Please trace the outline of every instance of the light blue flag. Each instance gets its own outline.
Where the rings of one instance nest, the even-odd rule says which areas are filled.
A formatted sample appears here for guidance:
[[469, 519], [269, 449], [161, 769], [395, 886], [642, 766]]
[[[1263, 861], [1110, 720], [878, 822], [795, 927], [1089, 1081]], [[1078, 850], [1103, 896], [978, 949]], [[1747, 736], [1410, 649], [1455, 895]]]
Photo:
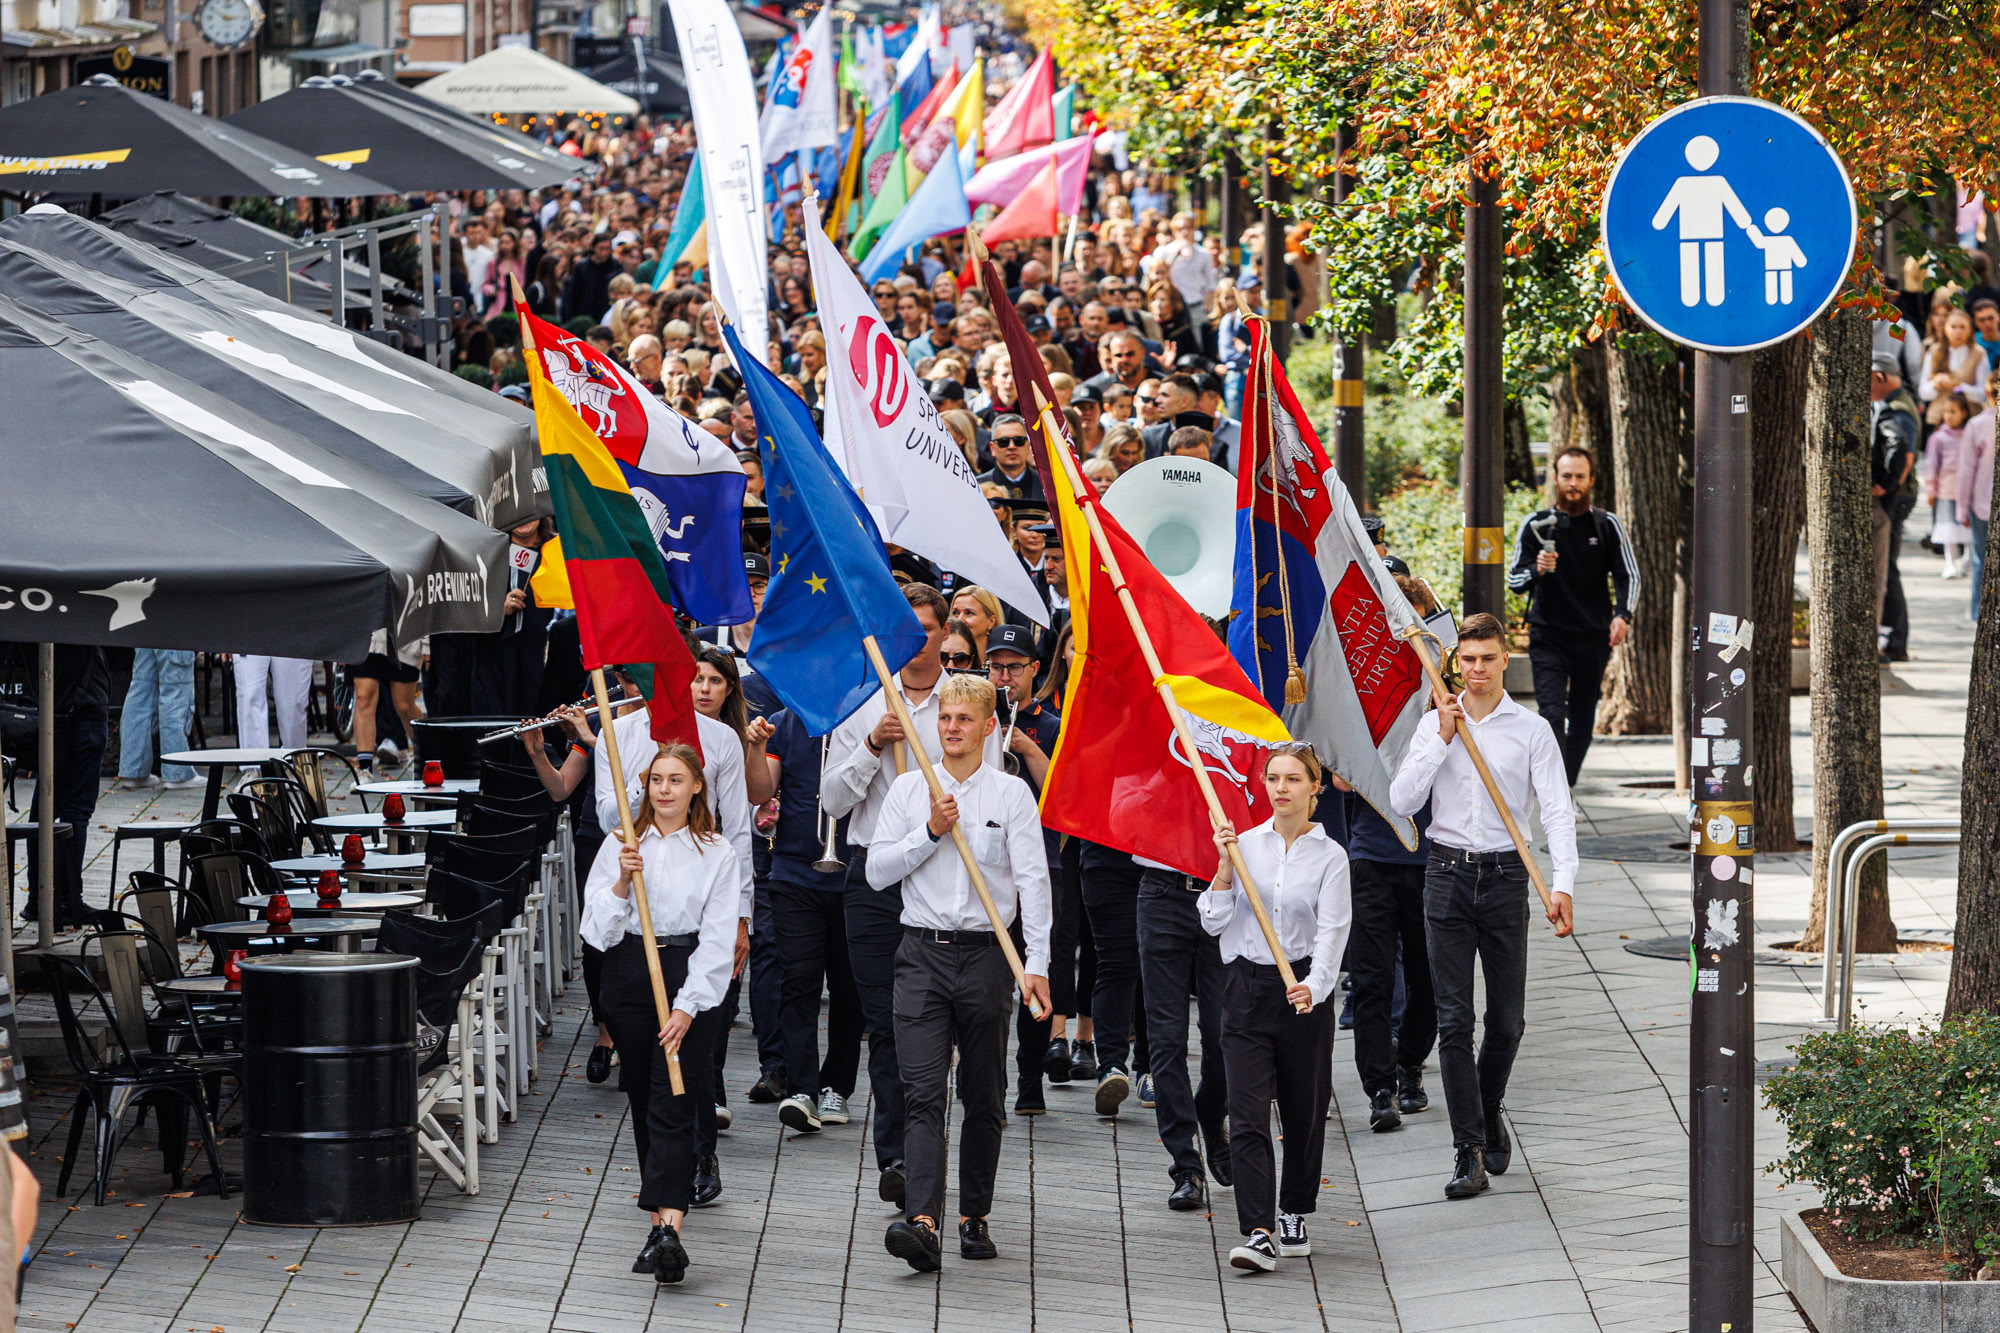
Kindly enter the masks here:
[[971, 222], [971, 210], [966, 198], [959, 154], [948, 152], [942, 154], [909, 200], [881, 236], [860, 267], [862, 277], [871, 284], [893, 275], [907, 251], [932, 237], [965, 229]]
[[700, 160], [698, 154], [693, 160], [674, 214], [668, 238], [656, 267], [653, 290], [658, 290], [669, 280], [674, 266], [685, 251], [704, 220], [705, 212]]
[[740, 367], [757, 424], [772, 531], [772, 573], [748, 653], [749, 662], [813, 736], [828, 733], [879, 689], [879, 680], [863, 645], [863, 636], [873, 636], [890, 672], [897, 671], [926, 646], [927, 637], [893, 576], [876, 525], [822, 443], [804, 401], [742, 349], [733, 324], [723, 328], [733, 363]]

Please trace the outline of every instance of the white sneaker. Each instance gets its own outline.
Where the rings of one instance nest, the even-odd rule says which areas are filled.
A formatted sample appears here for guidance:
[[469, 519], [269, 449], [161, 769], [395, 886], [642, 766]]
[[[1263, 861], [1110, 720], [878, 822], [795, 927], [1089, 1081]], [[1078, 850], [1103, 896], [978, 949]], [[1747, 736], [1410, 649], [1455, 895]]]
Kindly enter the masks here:
[[1306, 1232], [1303, 1216], [1296, 1214], [1280, 1213], [1276, 1252], [1282, 1257], [1304, 1257], [1311, 1255], [1311, 1245]]
[[206, 786], [206, 779], [199, 775], [194, 775], [187, 778], [170, 781], [164, 781], [159, 784], [162, 790], [185, 790], [198, 788]]
[[138, 777], [119, 777], [117, 787], [122, 790], [135, 790], [148, 789], [162, 784], [160, 778], [151, 774], [146, 774]]
[[811, 1096], [802, 1092], [787, 1096], [779, 1105], [778, 1114], [781, 1123], [792, 1130], [803, 1133], [816, 1132], [822, 1128], [822, 1117]]
[[1269, 1272], [1275, 1271], [1278, 1254], [1269, 1233], [1259, 1231], [1231, 1250], [1229, 1256], [1230, 1265], [1238, 1270]]
[[376, 755], [379, 763], [394, 765], [400, 764], [404, 759], [403, 751], [388, 739], [383, 739], [376, 748]]
[[715, 1104], [715, 1119], [718, 1130], [726, 1130], [730, 1128], [732, 1121], [732, 1117], [729, 1109], [726, 1105]]
[[850, 1120], [847, 1099], [836, 1091], [830, 1088], [821, 1090], [818, 1109], [820, 1120], [826, 1124], [847, 1124]]

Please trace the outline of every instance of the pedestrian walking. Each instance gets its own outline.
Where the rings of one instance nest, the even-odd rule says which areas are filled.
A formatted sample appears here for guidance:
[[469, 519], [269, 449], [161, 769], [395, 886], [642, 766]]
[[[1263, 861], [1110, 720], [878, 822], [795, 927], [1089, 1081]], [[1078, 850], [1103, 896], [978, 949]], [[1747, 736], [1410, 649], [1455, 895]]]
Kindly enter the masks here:
[[[193, 711], [195, 653], [191, 650], [140, 648], [135, 650], [131, 680], [120, 716], [119, 784], [129, 789], [159, 784], [171, 789], [191, 787], [202, 781], [189, 766], [163, 763], [158, 780], [150, 773], [156, 755], [187, 750], [187, 735]], [[156, 726], [159, 739], [157, 751], [154, 744]]]

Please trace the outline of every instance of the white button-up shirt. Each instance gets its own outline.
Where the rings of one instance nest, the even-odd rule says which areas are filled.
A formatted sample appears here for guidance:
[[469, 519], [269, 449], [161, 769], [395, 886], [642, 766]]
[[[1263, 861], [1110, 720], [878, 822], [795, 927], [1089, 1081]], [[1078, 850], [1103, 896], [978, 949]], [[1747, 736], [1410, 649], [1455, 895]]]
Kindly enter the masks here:
[[[940, 767], [937, 772], [946, 793], [956, 800], [962, 828], [1001, 919], [1010, 924], [1019, 913], [1024, 943], [1024, 972], [1047, 976], [1053, 906], [1045, 843], [1033, 793], [1024, 781], [983, 764], [961, 783]], [[902, 879], [904, 925], [945, 930], [991, 931], [992, 926], [951, 836], [933, 839], [927, 826], [931, 811], [929, 789], [921, 772], [912, 771], [894, 780], [869, 844], [866, 869], [870, 886], [879, 890]]]
[[[751, 808], [746, 797], [744, 745], [731, 726], [697, 713], [698, 733], [702, 748], [704, 785], [718, 829], [734, 851], [739, 876], [740, 918], [751, 919], [754, 888], [751, 845]], [[616, 718], [613, 723], [629, 802], [635, 818], [643, 799], [644, 774], [659, 750], [650, 733], [649, 708], [640, 707]], [[619, 839], [621, 832], [611, 774], [609, 749], [600, 738], [593, 755], [596, 813], [610, 845]]]
[[[1312, 963], [1306, 976], [1299, 978], [1311, 991], [1315, 1005], [1325, 1002], [1332, 993], [1351, 924], [1352, 908], [1347, 854], [1318, 823], [1313, 823], [1288, 847], [1271, 819], [1238, 836], [1238, 846], [1289, 962], [1309, 955]], [[1233, 882], [1227, 890], [1205, 889], [1196, 898], [1203, 927], [1217, 938], [1224, 963], [1240, 958], [1267, 965], [1276, 964], [1241, 882]]]
[[[1459, 719], [1459, 727], [1470, 725], [1485, 761], [1517, 822], [1526, 829], [1531, 798], [1539, 802], [1542, 823], [1554, 868], [1553, 892], [1571, 894], [1578, 867], [1573, 804], [1560, 749], [1549, 723], [1505, 694], [1483, 720]], [[1391, 785], [1390, 803], [1397, 815], [1412, 816], [1430, 799], [1432, 816], [1428, 834], [1435, 845], [1460, 851], [1487, 852], [1515, 849], [1512, 838], [1462, 744], [1446, 745], [1439, 736], [1435, 709], [1426, 712], [1411, 738]]]
[[[691, 934], [699, 936], [681, 989], [670, 997], [673, 1007], [694, 1015], [719, 1005], [730, 983], [737, 934], [739, 873], [734, 849], [720, 837], [700, 846], [685, 827], [665, 837], [649, 826], [639, 837], [643, 879], [653, 931], [660, 937]], [[611, 837], [603, 843], [587, 877], [580, 935], [595, 948], [608, 951], [629, 935], [642, 932], [634, 899], [618, 897], [614, 890], [620, 876], [619, 856], [623, 843]]]
[[[899, 772], [917, 773], [920, 768], [906, 740], [885, 747], [879, 756], [868, 747], [867, 739], [890, 707], [879, 689], [830, 734], [821, 787], [821, 804], [832, 819], [851, 815], [848, 838], [851, 846], [871, 843], [878, 818]], [[938, 763], [944, 750], [937, 728], [938, 711], [935, 686], [921, 703], [911, 702], [899, 673], [894, 679], [898, 691], [902, 693], [916, 731], [933, 763]], [[984, 741], [983, 764], [1004, 772], [998, 726]], [[897, 767], [896, 754], [902, 755], [903, 769]]]

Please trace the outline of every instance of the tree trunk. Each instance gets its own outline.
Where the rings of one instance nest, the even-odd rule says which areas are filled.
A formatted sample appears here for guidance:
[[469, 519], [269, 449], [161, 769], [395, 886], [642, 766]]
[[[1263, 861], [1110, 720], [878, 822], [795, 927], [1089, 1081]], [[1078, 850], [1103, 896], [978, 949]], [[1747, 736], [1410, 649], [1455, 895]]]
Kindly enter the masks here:
[[[1868, 393], [1872, 337], [1868, 322], [1858, 314], [1837, 312], [1819, 322], [1809, 356], [1805, 444], [1806, 517], [1811, 567], [1811, 719], [1814, 778], [1813, 898], [1804, 945], [1821, 948], [1825, 938], [1827, 855], [1837, 831], [1855, 822], [1881, 818], [1883, 806], [1870, 460], [1873, 441]], [[1850, 891], [1860, 894], [1855, 948], [1864, 952], [1894, 951], [1897, 936], [1888, 908], [1885, 860], [1875, 857]]]
[[1611, 338], [1607, 335], [1592, 343], [1580, 344], [1572, 354], [1570, 376], [1577, 407], [1572, 437], [1565, 444], [1588, 449], [1597, 461], [1595, 493], [1603, 503], [1617, 496], [1618, 473], [1613, 442], [1606, 350]]
[[1535, 465], [1528, 437], [1528, 427], [1524, 403], [1519, 398], [1509, 398], [1503, 406], [1503, 481], [1508, 490], [1518, 486], [1533, 488], [1536, 484]]
[[1799, 851], [1793, 808], [1790, 706], [1792, 607], [1797, 546], [1805, 515], [1803, 447], [1809, 344], [1797, 337], [1754, 355], [1752, 393], [1753, 506], [1751, 615], [1756, 628], [1752, 651], [1755, 827], [1759, 852]]
[[1674, 523], [1657, 521], [1655, 516], [1675, 513], [1682, 412], [1679, 378], [1671, 350], [1655, 334], [1626, 332], [1604, 340], [1612, 454], [1617, 485], [1614, 508], [1624, 520], [1639, 568], [1640, 605], [1629, 635], [1613, 653], [1595, 726], [1604, 734], [1660, 734], [1670, 730], [1672, 722], [1671, 656], [1674, 628], [1663, 593], [1672, 585], [1676, 534]]
[[[1945, 1015], [2000, 1011], [2000, 789], [1968, 780], [1962, 789], [1959, 881], [1954, 946]], [[1974, 667], [1969, 678], [1962, 774], [2000, 772], [2000, 678]], [[2000, 647], [2000, 552], [1989, 551], [1982, 580], [1981, 609], [1975, 637], [1973, 663], [1992, 662]]]

